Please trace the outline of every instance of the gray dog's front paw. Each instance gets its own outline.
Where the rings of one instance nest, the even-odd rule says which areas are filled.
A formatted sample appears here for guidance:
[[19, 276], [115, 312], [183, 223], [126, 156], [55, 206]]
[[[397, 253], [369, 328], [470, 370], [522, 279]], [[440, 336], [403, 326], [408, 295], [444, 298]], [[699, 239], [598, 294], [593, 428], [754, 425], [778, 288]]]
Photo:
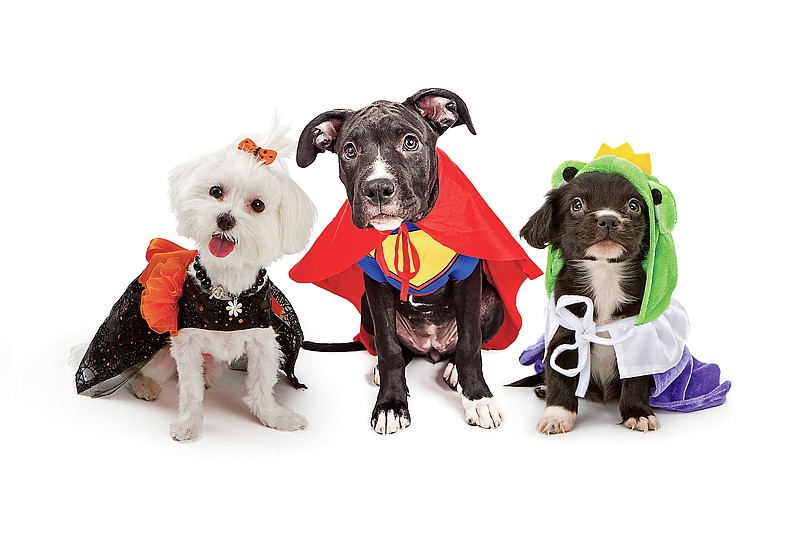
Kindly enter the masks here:
[[442, 378], [445, 383], [453, 390], [458, 390], [458, 372], [454, 363], [452, 362], [448, 362], [443, 373]]
[[468, 400], [462, 393], [462, 405], [465, 411], [465, 421], [470, 425], [478, 426], [487, 429], [493, 429], [499, 427], [504, 417], [497, 401], [492, 397], [487, 397], [474, 400]]
[[380, 434], [385, 435], [395, 433], [400, 430], [404, 429], [410, 425], [410, 417], [407, 406], [399, 402], [379, 402], [374, 408], [371, 421], [371, 425], [374, 431]]

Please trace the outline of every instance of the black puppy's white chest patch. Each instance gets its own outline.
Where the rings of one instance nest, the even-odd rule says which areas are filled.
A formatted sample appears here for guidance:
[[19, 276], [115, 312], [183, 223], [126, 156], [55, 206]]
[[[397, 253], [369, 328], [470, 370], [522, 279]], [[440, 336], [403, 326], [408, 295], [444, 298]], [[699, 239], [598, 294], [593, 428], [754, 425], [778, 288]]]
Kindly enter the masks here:
[[[625, 285], [631, 274], [631, 265], [627, 263], [619, 263], [602, 260], [583, 260], [574, 262], [579, 272], [578, 281], [594, 303], [594, 320], [597, 325], [602, 325], [613, 321], [622, 306], [635, 300], [625, 290]], [[601, 389], [605, 390], [619, 378], [615, 348], [607, 345], [592, 344], [591, 351], [591, 373], [593, 381], [599, 385]], [[608, 337], [608, 333], [601, 333], [600, 336]]]
[[595, 312], [595, 322], [599, 325], [607, 323], [611, 321], [621, 306], [631, 302], [635, 299], [625, 291], [626, 282], [631, 276], [631, 266], [627, 263], [619, 263], [600, 260], [579, 260], [574, 262], [580, 273], [578, 280], [593, 301]]

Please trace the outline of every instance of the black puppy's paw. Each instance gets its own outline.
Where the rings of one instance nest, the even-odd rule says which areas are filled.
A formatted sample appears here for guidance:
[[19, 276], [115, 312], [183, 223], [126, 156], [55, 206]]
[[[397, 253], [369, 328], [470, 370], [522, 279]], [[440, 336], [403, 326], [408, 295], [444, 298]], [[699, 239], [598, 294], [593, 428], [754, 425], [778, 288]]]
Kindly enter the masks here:
[[649, 388], [653, 382], [651, 377], [647, 376], [643, 377], [631, 378], [622, 381], [622, 388], [620, 400], [620, 413], [623, 426], [633, 431], [646, 432], [655, 430], [660, 428], [660, 423], [649, 404]]
[[399, 401], [379, 401], [375, 406], [372, 414], [371, 425], [374, 431], [380, 434], [385, 435], [395, 433], [399, 430], [404, 429], [410, 425], [410, 418], [407, 403]]
[[623, 420], [622, 425], [630, 430], [644, 432], [652, 431], [660, 428], [660, 422], [654, 414], [648, 415], [650, 416], [629, 417]]
[[540, 433], [549, 434], [557, 434], [566, 433], [572, 430], [576, 424], [577, 412], [573, 411], [561, 406], [547, 406], [542, 416], [537, 424], [537, 429]]

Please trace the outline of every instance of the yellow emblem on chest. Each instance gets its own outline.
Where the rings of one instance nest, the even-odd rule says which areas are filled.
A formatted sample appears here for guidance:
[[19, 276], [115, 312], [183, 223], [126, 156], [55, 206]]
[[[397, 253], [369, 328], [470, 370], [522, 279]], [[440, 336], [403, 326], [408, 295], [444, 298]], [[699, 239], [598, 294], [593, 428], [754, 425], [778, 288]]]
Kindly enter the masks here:
[[[449, 270], [459, 256], [457, 252], [439, 243], [421, 229], [416, 229], [408, 233], [411, 244], [416, 250], [420, 259], [420, 265], [417, 273], [410, 281], [410, 286], [415, 290], [421, 290], [438, 279]], [[398, 234], [391, 234], [382, 243], [382, 248], [385, 264], [378, 262], [385, 275], [400, 279], [399, 271], [404, 271], [414, 267], [409, 258], [409, 265], [404, 265], [404, 253], [402, 243], [398, 246]], [[368, 255], [376, 259], [376, 253], [374, 249]]]

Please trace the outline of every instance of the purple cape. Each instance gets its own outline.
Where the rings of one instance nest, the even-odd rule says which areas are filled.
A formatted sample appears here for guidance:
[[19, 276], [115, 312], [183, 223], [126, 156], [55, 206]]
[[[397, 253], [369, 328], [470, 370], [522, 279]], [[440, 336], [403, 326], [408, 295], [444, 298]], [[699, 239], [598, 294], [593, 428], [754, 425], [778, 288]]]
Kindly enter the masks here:
[[[720, 368], [715, 364], [703, 363], [692, 356], [687, 347], [683, 352], [681, 359], [674, 367], [662, 373], [654, 375], [655, 385], [650, 392], [650, 403], [652, 407], [673, 411], [690, 412], [721, 405], [725, 401], [727, 393], [731, 386], [731, 381], [720, 382]], [[545, 367], [544, 363], [545, 345], [543, 335], [535, 344], [525, 349], [520, 357], [520, 363], [527, 366], [533, 365], [535, 375], [544, 372]]]

